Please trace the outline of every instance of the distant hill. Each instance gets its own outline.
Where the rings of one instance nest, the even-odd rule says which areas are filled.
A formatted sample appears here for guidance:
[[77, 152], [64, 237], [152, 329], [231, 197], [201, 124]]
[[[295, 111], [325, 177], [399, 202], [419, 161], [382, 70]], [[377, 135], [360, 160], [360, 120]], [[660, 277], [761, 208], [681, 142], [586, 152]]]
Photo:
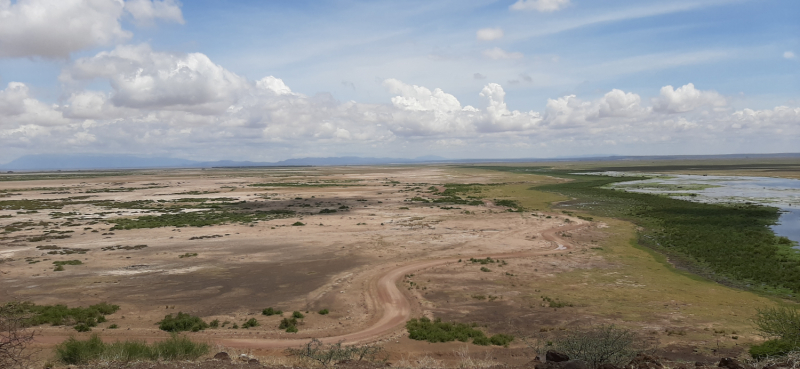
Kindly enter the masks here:
[[384, 158], [350, 156], [342, 157], [317, 157], [295, 158], [274, 162], [233, 161], [229, 160], [213, 161], [196, 161], [184, 159], [157, 157], [152, 158], [124, 155], [68, 154], [47, 154], [27, 155], [0, 166], [0, 170], [5, 171], [85, 170], [100, 169], [127, 169], [239, 167], [300, 166], [326, 166], [371, 165], [443, 163], [496, 163], [507, 162], [512, 163], [535, 162], [580, 161], [678, 160], [727, 159], [743, 159], [800, 158], [800, 153], [779, 153], [777, 154], [740, 154], [718, 155], [680, 155], [658, 156], [606, 156], [547, 158], [479, 159], [449, 159], [437, 156], [422, 156], [411, 159], [401, 158]]

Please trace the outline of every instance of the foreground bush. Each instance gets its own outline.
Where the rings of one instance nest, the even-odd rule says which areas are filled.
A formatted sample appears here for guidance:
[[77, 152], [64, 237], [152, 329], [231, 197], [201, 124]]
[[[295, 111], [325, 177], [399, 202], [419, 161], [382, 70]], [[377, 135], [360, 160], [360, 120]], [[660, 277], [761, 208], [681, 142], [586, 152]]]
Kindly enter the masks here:
[[509, 335], [499, 334], [489, 338], [481, 331], [475, 328], [476, 324], [470, 325], [462, 323], [442, 322], [440, 318], [433, 321], [426, 317], [418, 319], [412, 319], [406, 323], [406, 328], [409, 333], [409, 338], [416, 340], [422, 340], [434, 343], [439, 342], [448, 342], [455, 341], [468, 342], [471, 338], [473, 344], [487, 346], [492, 344], [500, 346], [506, 346], [513, 341], [514, 337]]
[[303, 358], [307, 358], [320, 363], [323, 367], [327, 367], [333, 363], [346, 360], [375, 362], [375, 361], [385, 361], [385, 357], [381, 360], [379, 356], [382, 352], [383, 348], [375, 345], [353, 346], [343, 346], [342, 341], [325, 347], [323, 343], [315, 338], [301, 348], [297, 349], [290, 348], [286, 350], [287, 355]]
[[572, 330], [557, 338], [554, 343], [556, 349], [566, 354], [571, 358], [583, 361], [591, 367], [596, 368], [603, 364], [611, 364], [621, 367], [643, 350], [640, 338], [630, 330], [612, 325], [601, 325], [592, 327]]
[[56, 357], [62, 363], [75, 365], [86, 364], [94, 361], [127, 362], [138, 360], [159, 360], [163, 361], [180, 360], [193, 360], [208, 353], [211, 347], [207, 344], [195, 342], [184, 336], [172, 335], [169, 339], [149, 344], [144, 341], [120, 341], [108, 344], [104, 343], [97, 334], [93, 334], [88, 340], [81, 341], [71, 337], [66, 341], [56, 347]]
[[0, 306], [0, 368], [6, 369], [27, 368], [30, 361], [31, 354], [27, 349], [34, 339], [34, 331], [25, 328], [25, 324], [26, 316], [22, 313], [9, 309], [8, 304], [5, 306]]
[[794, 308], [781, 307], [777, 308], [758, 309], [754, 322], [759, 331], [766, 337], [777, 337], [779, 340], [796, 345], [800, 344], [800, 310]]
[[759, 360], [771, 357], [784, 356], [793, 351], [798, 349], [797, 345], [785, 340], [775, 339], [766, 341], [761, 344], [752, 346], [749, 350], [750, 355], [755, 359]]
[[189, 331], [196, 332], [207, 328], [210, 326], [200, 318], [186, 313], [178, 312], [177, 316], [173, 317], [172, 314], [166, 315], [163, 320], [158, 322], [160, 329], [169, 332], [174, 332]]

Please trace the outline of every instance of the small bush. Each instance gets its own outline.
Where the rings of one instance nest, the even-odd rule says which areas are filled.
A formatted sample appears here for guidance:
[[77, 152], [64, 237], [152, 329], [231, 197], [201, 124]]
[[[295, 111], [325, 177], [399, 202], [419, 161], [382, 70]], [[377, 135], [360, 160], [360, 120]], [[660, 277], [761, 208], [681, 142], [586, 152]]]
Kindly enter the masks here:
[[279, 325], [279, 329], [283, 329], [287, 332], [297, 332], [297, 327], [298, 322], [296, 318], [292, 317], [293, 318], [286, 318], [282, 319]]
[[241, 327], [245, 329], [247, 329], [251, 327], [256, 327], [260, 325], [258, 321], [254, 318], [251, 318], [244, 323], [243, 323]]
[[220, 321], [217, 319], [212, 320], [214, 321], [209, 322], [209, 328], [218, 328], [220, 324]]
[[280, 310], [273, 309], [272, 307], [268, 307], [262, 311], [262, 314], [268, 316], [276, 315], [280, 315], [284, 313]]
[[571, 330], [557, 338], [554, 343], [556, 349], [565, 353], [572, 359], [582, 360], [592, 368], [596, 368], [602, 364], [609, 363], [620, 367], [628, 362], [638, 353], [642, 350], [640, 338], [630, 330], [612, 325], [601, 325], [593, 327]]
[[74, 329], [79, 332], [86, 332], [91, 331], [91, 327], [84, 323], [79, 323], [74, 326]]
[[749, 350], [749, 352], [753, 359], [759, 360], [770, 357], [783, 356], [797, 349], [797, 345], [793, 344], [788, 341], [777, 339], [765, 341], [761, 344], [752, 346]]
[[298, 221], [294, 223], [293, 222], [292, 226], [305, 226], [305, 224], [299, 221]]
[[296, 319], [300, 319], [304, 318], [304, 316], [301, 312], [297, 311], [295, 311], [292, 313], [292, 317]]
[[112, 324], [108, 326], [108, 329], [116, 329], [120, 327], [116, 324]]
[[325, 315], [329, 314], [329, 310], [327, 309], [323, 309], [318, 312], [321, 315]]
[[81, 341], [71, 337], [66, 341], [56, 347], [56, 356], [59, 361], [66, 364], [81, 365], [100, 360], [111, 362], [128, 362], [136, 360], [160, 360], [164, 361], [179, 360], [193, 360], [208, 353], [210, 348], [208, 344], [195, 342], [184, 336], [172, 335], [169, 339], [149, 344], [144, 341], [120, 341], [108, 344], [102, 342], [98, 335], [94, 334], [87, 341]]
[[169, 332], [191, 331], [196, 332], [207, 328], [210, 326], [200, 318], [186, 313], [178, 312], [176, 317], [171, 314], [165, 316], [163, 320], [159, 321], [159, 329]]
[[489, 338], [489, 339], [492, 345], [508, 347], [507, 346], [514, 340], [514, 336], [510, 335], [502, 334], [496, 334]]
[[[471, 338], [474, 345], [487, 345], [494, 344], [482, 331], [475, 329], [475, 325], [469, 325], [462, 323], [456, 323], [442, 322], [440, 318], [432, 321], [429, 318], [423, 317], [419, 319], [413, 319], [407, 322], [406, 327], [409, 333], [409, 338], [416, 340], [422, 340], [434, 343], [439, 342], [448, 342], [455, 341], [468, 342]], [[509, 338], [513, 340], [513, 336], [499, 335], [495, 342], [503, 342], [503, 337]]]
[[324, 367], [328, 367], [333, 363], [344, 361], [360, 361], [364, 360], [370, 362], [379, 361], [379, 355], [382, 351], [382, 347], [373, 345], [357, 346], [343, 346], [341, 342], [335, 343], [325, 347], [323, 343], [317, 339], [312, 339], [309, 343], [298, 349], [291, 348], [286, 350], [287, 355], [310, 359], [319, 363]]
[[488, 268], [486, 267], [482, 267], [479, 269], [483, 272], [490, 272], [492, 271]]

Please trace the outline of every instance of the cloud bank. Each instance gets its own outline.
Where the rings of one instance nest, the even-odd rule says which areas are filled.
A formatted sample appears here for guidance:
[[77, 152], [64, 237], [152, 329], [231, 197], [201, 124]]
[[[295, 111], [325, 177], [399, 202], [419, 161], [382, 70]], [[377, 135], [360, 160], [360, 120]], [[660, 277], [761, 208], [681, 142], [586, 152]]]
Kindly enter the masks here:
[[[325, 93], [309, 96], [294, 92], [284, 81], [274, 75], [251, 81], [222, 67], [202, 53], [168, 53], [153, 50], [148, 44], [125, 45], [76, 60], [64, 68], [60, 78], [66, 89], [65, 97], [57, 104], [47, 104], [37, 99], [24, 83], [10, 82], [0, 93], [0, 146], [21, 150], [32, 147], [47, 148], [53, 152], [99, 152], [110, 150], [129, 153], [186, 152], [217, 160], [229, 155], [253, 159], [265, 148], [278, 150], [277, 159], [300, 153], [326, 155], [325, 148], [343, 144], [357, 151], [406, 150], [410, 147], [446, 147], [465, 150], [477, 146], [500, 151], [514, 148], [520, 157], [526, 148], [555, 146], [567, 142], [608, 149], [622, 143], [649, 144], [695, 139], [711, 140], [795, 137], [800, 133], [800, 108], [781, 106], [766, 110], [731, 109], [726, 98], [714, 91], [698, 89], [691, 82], [679, 87], [664, 86], [649, 100], [634, 92], [613, 89], [599, 98], [584, 100], [573, 94], [546, 100], [542, 112], [514, 110], [506, 104], [506, 90], [498, 83], [488, 83], [478, 92], [479, 106], [463, 105], [456, 96], [438, 88], [410, 84], [390, 77], [381, 84], [390, 97], [384, 103], [366, 104], [353, 101], [342, 102]], [[108, 83], [109, 90], [87, 89], [99, 82]], [[465, 151], [464, 156], [481, 157], [481, 153]]]

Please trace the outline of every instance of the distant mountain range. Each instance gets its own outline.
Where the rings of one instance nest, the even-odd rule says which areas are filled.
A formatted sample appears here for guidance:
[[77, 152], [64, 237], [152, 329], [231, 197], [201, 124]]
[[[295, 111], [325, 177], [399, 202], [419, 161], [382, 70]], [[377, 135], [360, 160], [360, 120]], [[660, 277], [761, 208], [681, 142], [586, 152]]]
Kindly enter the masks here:
[[661, 156], [602, 156], [547, 158], [483, 159], [448, 159], [436, 156], [424, 156], [411, 159], [401, 158], [348, 157], [296, 158], [275, 162], [232, 161], [228, 160], [216, 161], [197, 161], [162, 157], [150, 158], [127, 155], [57, 154], [49, 154], [27, 155], [0, 166], [0, 170], [5, 171], [85, 170], [108, 169], [185, 168], [240, 167], [308, 166], [385, 165], [398, 164], [468, 163], [517, 162], [591, 161], [659, 160], [725, 159], [768, 158], [800, 158], [800, 153], [780, 153], [776, 154], [741, 154], [719, 155], [683, 155]]

